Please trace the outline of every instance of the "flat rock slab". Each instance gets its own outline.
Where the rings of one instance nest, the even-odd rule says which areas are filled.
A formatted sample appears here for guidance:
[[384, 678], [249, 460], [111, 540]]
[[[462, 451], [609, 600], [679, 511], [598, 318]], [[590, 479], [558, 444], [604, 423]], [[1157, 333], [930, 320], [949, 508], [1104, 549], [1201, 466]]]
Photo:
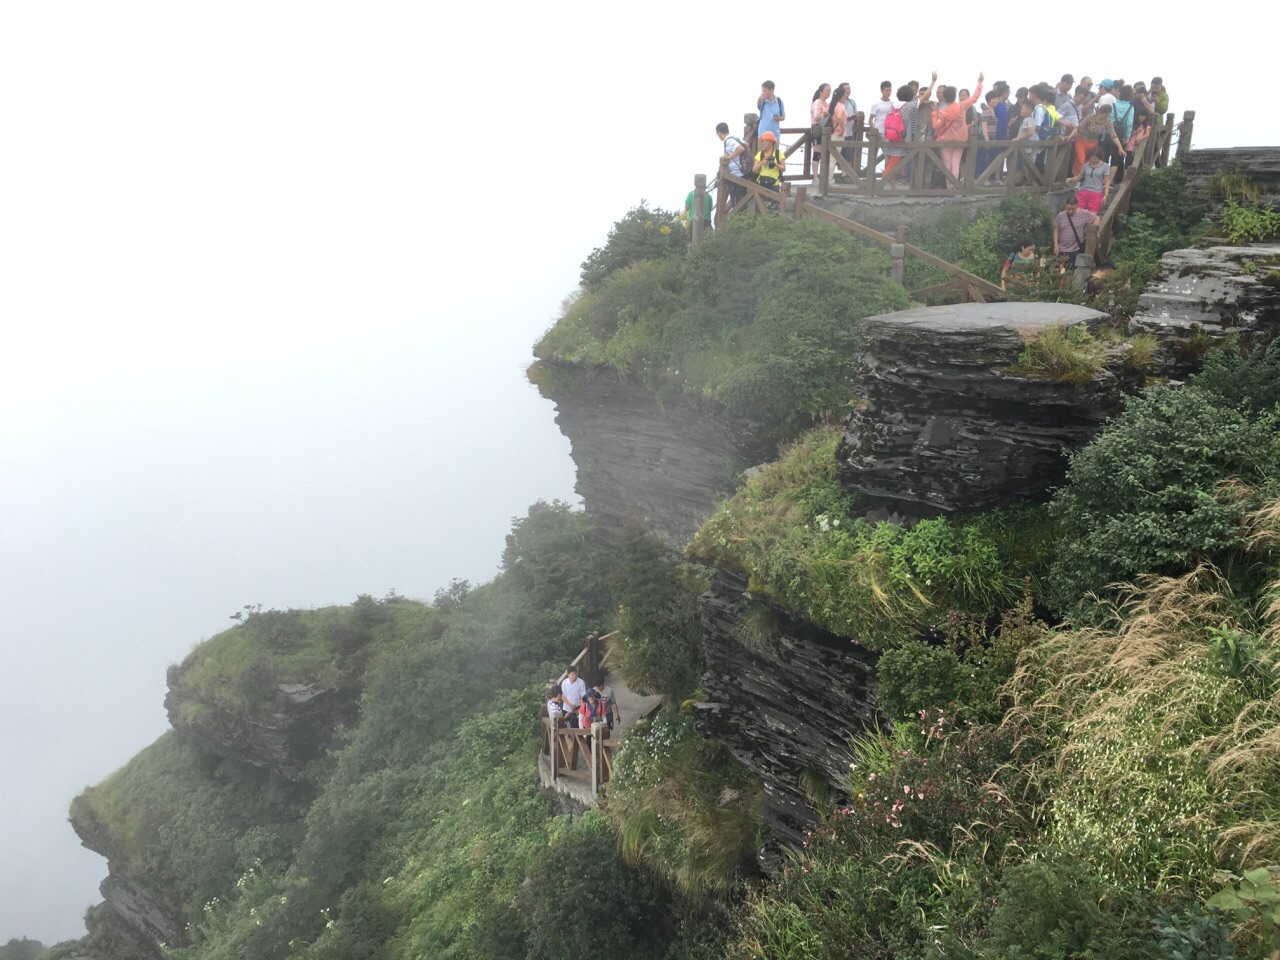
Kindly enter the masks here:
[[1070, 382], [1018, 368], [1027, 336], [1054, 325], [1097, 324], [1110, 319], [1102, 313], [1075, 305], [1014, 302], [925, 307], [863, 320], [859, 385], [838, 456], [840, 482], [861, 495], [871, 514], [913, 518], [987, 509], [1024, 499], [1039, 499], [1065, 478], [1066, 455], [1087, 443], [1107, 418], [1120, 411], [1124, 393], [1137, 389], [1141, 376], [1124, 367], [1124, 347], [1086, 382]]
[[1193, 371], [1206, 351], [1219, 341], [1232, 334], [1273, 336], [1280, 331], [1280, 244], [1253, 244], [1241, 246], [1219, 246], [1172, 251], [1161, 259], [1160, 274], [1145, 290], [1130, 326], [1155, 335], [1160, 345], [1159, 361], [1177, 376]]

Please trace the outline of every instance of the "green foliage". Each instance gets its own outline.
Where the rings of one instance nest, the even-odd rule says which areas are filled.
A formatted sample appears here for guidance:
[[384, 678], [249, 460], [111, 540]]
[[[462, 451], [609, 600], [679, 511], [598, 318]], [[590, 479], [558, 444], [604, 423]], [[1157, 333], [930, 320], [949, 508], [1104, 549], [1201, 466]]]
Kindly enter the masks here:
[[1059, 610], [1071, 609], [1086, 592], [1103, 590], [1109, 583], [1147, 572], [1171, 572], [1187, 568], [1205, 557], [1222, 557], [1245, 542], [1240, 520], [1258, 498], [1247, 486], [1270, 487], [1280, 468], [1280, 443], [1276, 436], [1276, 416], [1269, 414], [1253, 422], [1231, 408], [1217, 404], [1213, 395], [1195, 387], [1154, 387], [1127, 402], [1125, 411], [1071, 461], [1067, 483], [1055, 499], [1052, 509], [1064, 526], [1051, 574], [1051, 600]]
[[1183, 912], [1175, 912], [1162, 907], [1152, 922], [1161, 938], [1160, 944], [1166, 960], [1232, 960], [1235, 956], [1235, 945], [1229, 938], [1231, 931], [1214, 916], [1205, 914], [1197, 903]]
[[805, 435], [717, 510], [698, 532], [689, 549], [693, 556], [748, 576], [751, 590], [821, 626], [877, 650], [911, 639], [951, 609], [978, 615], [995, 615], [1018, 598], [1023, 570], [1039, 570], [1038, 552], [1053, 536], [1043, 510], [1029, 507], [988, 513], [968, 520], [930, 519], [908, 528], [887, 522], [871, 523], [853, 516], [853, 497], [841, 488], [835, 477], [835, 451], [842, 433], [838, 428], [820, 428]]
[[1270, 411], [1280, 404], [1280, 341], [1272, 341], [1263, 345], [1247, 345], [1236, 343], [1226, 349], [1215, 351], [1207, 355], [1200, 371], [1189, 379], [1191, 384], [1214, 395], [1221, 402], [1247, 414]]
[[685, 896], [695, 897], [728, 890], [754, 856], [760, 831], [760, 783], [724, 747], [702, 738], [695, 732], [692, 718], [683, 714], [665, 714], [632, 728], [617, 759], [607, 806], [608, 815], [618, 832], [624, 857], [633, 865], [644, 865]]
[[656, 208], [650, 209], [643, 199], [639, 205], [633, 208], [611, 228], [605, 246], [594, 249], [582, 264], [581, 281], [586, 290], [596, 289], [613, 274], [641, 261], [659, 261], [682, 254], [688, 246], [688, 236], [681, 223], [677, 212]]
[[1240, 924], [1256, 920], [1261, 950], [1270, 957], [1280, 952], [1280, 866], [1260, 866], [1241, 875], [1224, 874], [1226, 886], [1207, 901], [1207, 906], [1228, 913]]
[[743, 216], [717, 231], [684, 259], [641, 262], [613, 273], [574, 302], [534, 348], [539, 360], [618, 370], [658, 390], [674, 389], [713, 401], [767, 445], [807, 427], [825, 412], [842, 410], [849, 401], [858, 319], [906, 307], [908, 299], [889, 278], [886, 254], [826, 223]]
[[1004, 871], [996, 898], [998, 904], [987, 925], [989, 939], [978, 952], [979, 957], [995, 960], [1065, 960], [1079, 956], [1102, 960], [1156, 960], [1161, 956], [1150, 933], [1150, 906], [1140, 898], [1106, 885], [1083, 863], [1070, 858], [1055, 859], [1013, 866]]
[[41, 942], [24, 937], [20, 940], [13, 937], [0, 947], [0, 960], [37, 960], [40, 954], [44, 952], [45, 948]]
[[993, 631], [985, 622], [951, 612], [939, 627], [939, 644], [909, 643], [883, 653], [877, 664], [877, 702], [885, 716], [913, 731], [930, 708], [944, 708], [965, 721], [998, 722], [1009, 704], [1001, 689], [1012, 676], [1020, 653], [1045, 637], [1048, 627], [1035, 617], [1029, 587], [1016, 607], [1004, 613]]
[[[207, 900], [230, 893], [243, 854], [254, 844], [273, 850], [276, 861], [287, 855], [299, 837], [295, 824], [299, 811], [291, 797], [263, 771], [209, 755], [169, 731], [97, 786], [88, 788], [71, 804], [71, 818], [108, 851], [117, 867], [151, 889], [164, 891], [170, 908], [193, 917]], [[255, 840], [244, 841], [251, 831]]]
[[730, 957], [777, 960], [831, 960], [854, 957], [881, 960], [946, 956], [974, 956], [973, 946], [984, 941], [991, 896], [1004, 864], [1014, 858], [1033, 828], [1019, 805], [1022, 798], [1034, 801], [1007, 762], [1008, 739], [990, 728], [956, 729], [946, 713], [932, 710], [923, 722], [931, 732], [918, 749], [901, 748], [890, 740], [864, 753], [881, 757], [875, 764], [856, 764], [846, 785], [851, 800], [835, 808], [807, 834], [804, 846], [761, 894], [747, 901]]
[[1134, 186], [1130, 209], [1114, 239], [1110, 257], [1118, 263], [1156, 264], [1166, 252], [1191, 245], [1203, 234], [1208, 207], [1187, 189], [1186, 174], [1176, 165], [1139, 172]]
[[699, 573], [669, 557], [665, 544], [634, 521], [624, 528], [620, 561], [614, 585], [619, 602], [617, 632], [610, 656], [630, 688], [642, 693], [660, 693], [677, 702], [689, 695], [697, 685], [704, 667], [696, 597], [706, 588], [705, 580]]
[[186, 688], [196, 699], [185, 707], [198, 710], [201, 705], [215, 705], [252, 717], [269, 716], [277, 711], [278, 685], [285, 683], [313, 683], [332, 691], [356, 686], [369, 660], [404, 631], [428, 630], [438, 614], [430, 607], [392, 594], [380, 601], [363, 595], [351, 607], [333, 607], [316, 610], [262, 610], [255, 606], [236, 616], [243, 622], [197, 646], [182, 663], [170, 669], [170, 686]]
[[1216, 172], [1209, 178], [1209, 191], [1213, 196], [1226, 201], [1256, 203], [1262, 195], [1261, 185], [1249, 175], [1238, 170]]
[[1107, 347], [1106, 343], [1090, 334], [1085, 324], [1070, 325], [1057, 323], [1024, 335], [1024, 347], [1019, 359], [1018, 372], [1036, 372], [1064, 382], [1089, 383], [1103, 366]]
[[[1003, 264], [1010, 251], [1019, 247], [1024, 240], [1033, 239], [1039, 251], [1052, 250], [1052, 216], [1042, 201], [1024, 193], [1004, 197], [996, 211], [983, 214], [969, 223], [962, 211], [952, 211], [944, 214], [933, 223], [913, 226], [907, 235], [910, 242], [993, 283], [999, 283]], [[951, 279], [950, 275], [913, 258], [908, 258], [905, 279], [908, 288], [930, 285]]]
[[666, 945], [659, 931], [660, 902], [643, 880], [620, 859], [615, 842], [599, 816], [587, 815], [548, 847], [532, 865], [530, 877], [534, 898], [534, 910], [530, 928], [528, 957], [532, 960], [561, 960], [566, 957], [591, 957], [603, 952], [628, 960], [662, 957]]
[[1232, 244], [1243, 244], [1267, 241], [1280, 238], [1280, 211], [1268, 205], [1254, 203], [1240, 204], [1232, 200], [1227, 202], [1222, 214], [1222, 224], [1227, 240]]

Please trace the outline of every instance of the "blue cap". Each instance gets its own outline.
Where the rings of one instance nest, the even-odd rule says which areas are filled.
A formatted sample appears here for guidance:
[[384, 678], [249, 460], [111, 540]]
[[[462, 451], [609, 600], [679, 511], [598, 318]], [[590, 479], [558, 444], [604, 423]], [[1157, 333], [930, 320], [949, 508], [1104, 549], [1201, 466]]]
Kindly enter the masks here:
[[1099, 87], [1102, 88], [1110, 89], [1114, 88], [1114, 82], [1110, 79], [1104, 79], [1099, 83]]

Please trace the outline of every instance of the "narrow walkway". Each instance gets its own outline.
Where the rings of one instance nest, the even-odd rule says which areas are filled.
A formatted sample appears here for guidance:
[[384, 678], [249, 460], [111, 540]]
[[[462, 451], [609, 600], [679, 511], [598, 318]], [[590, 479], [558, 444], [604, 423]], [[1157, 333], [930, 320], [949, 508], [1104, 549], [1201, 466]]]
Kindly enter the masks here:
[[[663, 697], [655, 695], [647, 696], [636, 693], [628, 687], [617, 672], [606, 670], [606, 681], [613, 690], [621, 722], [615, 725], [609, 741], [615, 750], [621, 749], [622, 740], [638, 720], [653, 715], [661, 705]], [[593, 790], [591, 771], [587, 761], [579, 762], [579, 769], [567, 771], [562, 769], [557, 777], [553, 773], [550, 755], [540, 750], [538, 757], [539, 778], [543, 786], [555, 790], [573, 798], [586, 806], [595, 806], [599, 801]]]

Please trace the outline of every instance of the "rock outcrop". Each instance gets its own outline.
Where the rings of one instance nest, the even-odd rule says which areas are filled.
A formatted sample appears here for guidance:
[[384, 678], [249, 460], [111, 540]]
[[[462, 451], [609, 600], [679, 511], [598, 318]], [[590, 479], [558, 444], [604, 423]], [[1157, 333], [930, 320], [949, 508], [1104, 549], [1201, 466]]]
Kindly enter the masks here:
[[1026, 366], [1022, 359], [1026, 340], [1054, 324], [1088, 324], [1104, 321], [1104, 314], [1074, 305], [1018, 302], [927, 307], [866, 319], [861, 328], [864, 350], [860, 362], [860, 386], [838, 455], [840, 482], [861, 494], [874, 515], [913, 518], [987, 509], [1026, 499], [1038, 499], [1064, 480], [1068, 454], [1088, 443], [1106, 419], [1121, 410], [1123, 394], [1137, 390], [1143, 377], [1124, 363], [1128, 346], [1117, 347], [1098, 370], [1084, 378], [1062, 379]]
[[324, 755], [334, 733], [340, 726], [354, 722], [358, 713], [359, 689], [329, 690], [312, 683], [286, 683], [275, 685], [271, 709], [253, 715], [201, 699], [198, 693], [185, 684], [177, 667], [171, 667], [165, 706], [171, 725], [180, 736], [195, 742], [210, 753], [267, 770], [281, 779], [294, 783], [308, 782], [308, 764]]
[[698, 706], [698, 728], [701, 734], [724, 744], [762, 779], [766, 820], [776, 841], [798, 846], [804, 828], [816, 814], [801, 781], [810, 772], [828, 783], [838, 783], [848, 769], [850, 736], [878, 717], [873, 691], [875, 655], [846, 639], [826, 632], [747, 592], [743, 579], [723, 572], [714, 575], [710, 589], [700, 600], [706, 667], [702, 685], [708, 700]]
[[1280, 331], [1280, 244], [1255, 244], [1244, 246], [1221, 246], [1173, 251], [1162, 258], [1160, 276], [1149, 284], [1139, 299], [1139, 308], [1130, 326], [1155, 335], [1160, 346], [1157, 360], [1176, 377], [1193, 371], [1204, 354], [1218, 342], [1232, 334], [1273, 336]]
[[1187, 176], [1188, 185], [1210, 199], [1214, 199], [1213, 181], [1215, 176], [1226, 173], [1237, 173], [1245, 175], [1255, 183], [1260, 191], [1261, 202], [1280, 203], [1280, 146], [1255, 146], [1205, 149], [1195, 148], [1179, 159], [1179, 166]]
[[733, 492], [740, 469], [773, 455], [739, 436], [716, 406], [682, 394], [659, 395], [644, 387], [613, 375], [597, 374], [588, 378], [576, 376], [571, 385], [557, 384], [555, 375], [535, 378], [541, 393], [556, 403], [556, 422], [570, 443], [577, 476], [576, 489], [606, 542], [617, 545], [626, 522], [635, 517], [676, 551], [681, 551], [721, 500]]

